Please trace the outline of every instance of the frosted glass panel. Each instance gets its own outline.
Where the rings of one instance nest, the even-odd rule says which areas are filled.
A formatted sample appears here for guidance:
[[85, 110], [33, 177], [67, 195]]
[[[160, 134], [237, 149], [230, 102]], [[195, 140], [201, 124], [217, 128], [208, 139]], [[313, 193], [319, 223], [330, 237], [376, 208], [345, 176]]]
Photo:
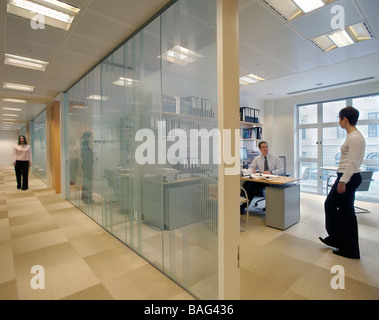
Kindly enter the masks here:
[[217, 128], [216, 14], [216, 0], [179, 0], [165, 12], [152, 21], [116, 50], [69, 90], [66, 94], [65, 117], [67, 161], [69, 186], [69, 200], [124, 243], [196, 296], [205, 299], [218, 299], [217, 202], [209, 197], [209, 190], [217, 186], [217, 164], [213, 164], [213, 137], [206, 135], [208, 143], [196, 136], [191, 138], [190, 133], [194, 130], [208, 132]]
[[[162, 15], [162, 119], [166, 126], [167, 140], [167, 164], [164, 169], [168, 171], [165, 179], [169, 179], [170, 170], [182, 177], [163, 184], [164, 216], [165, 220], [164, 245], [165, 272], [198, 296], [217, 300], [217, 209], [210, 199], [208, 191], [210, 185], [217, 185], [217, 165], [212, 164], [212, 140], [209, 148], [201, 143], [200, 138], [191, 137], [191, 132], [202, 130], [208, 133], [217, 126], [216, 110], [217, 102], [217, 81], [216, 30], [205, 23], [215, 23], [216, 1], [200, 1], [188, 0], [179, 1]], [[203, 289], [207, 288], [206, 294]]]
[[32, 172], [41, 180], [47, 184], [47, 178], [46, 174], [47, 166], [47, 154], [46, 150], [47, 146], [46, 131], [46, 111], [44, 111], [32, 121], [32, 132], [31, 137], [32, 141], [30, 143], [32, 150], [32, 155], [33, 159], [32, 164]]

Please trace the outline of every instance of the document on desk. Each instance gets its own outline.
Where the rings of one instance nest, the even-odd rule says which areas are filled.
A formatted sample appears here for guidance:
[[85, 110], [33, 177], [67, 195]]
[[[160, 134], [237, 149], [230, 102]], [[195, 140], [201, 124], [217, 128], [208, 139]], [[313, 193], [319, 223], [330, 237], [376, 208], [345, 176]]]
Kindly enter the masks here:
[[273, 180], [278, 179], [279, 177], [278, 175], [266, 174], [258, 173], [254, 173], [250, 175], [250, 178], [254, 179], [258, 179]]

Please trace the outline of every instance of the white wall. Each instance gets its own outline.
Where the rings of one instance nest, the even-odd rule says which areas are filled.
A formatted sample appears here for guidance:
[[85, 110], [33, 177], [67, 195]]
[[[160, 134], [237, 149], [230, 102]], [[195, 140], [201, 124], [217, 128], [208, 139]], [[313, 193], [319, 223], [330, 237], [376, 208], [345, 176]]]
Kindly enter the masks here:
[[[266, 100], [264, 103], [264, 139], [270, 143], [270, 152], [278, 155], [282, 155], [286, 156], [287, 170], [291, 175], [296, 175], [294, 163], [296, 156], [297, 135], [296, 128], [296, 105], [324, 101], [363, 95], [379, 93], [379, 82], [370, 82], [372, 83], [340, 88], [336, 88], [331, 90], [296, 96], [290, 98], [275, 100]], [[336, 115], [338, 114], [339, 110], [336, 110]]]
[[8, 166], [12, 165], [12, 161], [13, 147], [18, 141], [19, 132], [15, 131], [2, 131], [1, 129], [0, 134], [0, 165], [4, 165]]

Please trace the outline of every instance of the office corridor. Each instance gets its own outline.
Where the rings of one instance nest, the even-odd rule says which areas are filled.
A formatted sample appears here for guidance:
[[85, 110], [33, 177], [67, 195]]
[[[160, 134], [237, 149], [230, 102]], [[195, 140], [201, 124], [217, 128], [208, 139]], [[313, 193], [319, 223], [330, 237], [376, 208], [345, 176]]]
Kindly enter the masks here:
[[[17, 190], [13, 167], [2, 168], [0, 170], [0, 300], [11, 299], [47, 299], [51, 300], [62, 299], [136, 299], [147, 300], [194, 299], [191, 295], [116, 239], [67, 201], [63, 200], [36, 177], [30, 175], [29, 191]], [[45, 290], [33, 290], [31, 286], [32, 279], [37, 273], [31, 274], [31, 267], [41, 265], [45, 271]]]
[[[67, 201], [63, 200], [38, 179], [31, 175], [29, 191], [17, 190], [12, 167], [0, 167], [0, 300], [15, 299], [48, 300], [65, 299], [83, 299], [190, 300], [194, 299], [191, 295], [116, 239]], [[301, 221], [284, 232], [264, 225], [264, 215], [257, 210], [251, 210], [247, 230], [241, 234], [240, 246], [241, 288], [241, 300], [263, 299], [379, 299], [379, 203], [357, 203], [372, 211], [368, 214], [358, 215], [361, 251], [361, 260], [351, 260], [335, 255], [318, 241], [318, 236], [325, 236], [323, 210], [324, 196], [301, 194]], [[43, 266], [45, 271], [45, 290], [32, 290], [31, 281], [36, 274], [31, 274], [31, 268], [37, 265]], [[331, 286], [333, 266], [343, 266], [345, 273], [345, 289], [334, 290]]]

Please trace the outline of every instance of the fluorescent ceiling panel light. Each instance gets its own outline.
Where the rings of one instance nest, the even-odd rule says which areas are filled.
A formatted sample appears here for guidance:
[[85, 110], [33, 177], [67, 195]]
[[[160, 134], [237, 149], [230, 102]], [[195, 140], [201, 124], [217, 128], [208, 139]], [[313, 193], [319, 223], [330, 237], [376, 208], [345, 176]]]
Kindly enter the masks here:
[[292, 1], [288, 0], [263, 0], [267, 3], [273, 8], [281, 15], [285, 17], [287, 20], [291, 20], [295, 18], [297, 16], [302, 14], [302, 12], [299, 8], [299, 7], [295, 5]]
[[362, 22], [357, 24], [349, 26], [346, 30], [352, 37], [357, 42], [371, 39], [371, 36], [365, 25]]
[[101, 101], [105, 101], [109, 100], [109, 97], [105, 96], [95, 95], [91, 95], [89, 96], [85, 99], [92, 100]]
[[17, 103], [22, 104], [26, 104], [27, 102], [27, 100], [20, 99], [10, 98], [2, 98], [3, 103], [4, 102]]
[[342, 29], [344, 30], [339, 30], [333, 33], [327, 35], [335, 44], [336, 46], [340, 48], [341, 47], [347, 46], [354, 43], [354, 42], [346, 31], [346, 30]]
[[113, 84], [120, 86], [128, 87], [132, 87], [138, 83], [139, 81], [133, 79], [121, 77], [120, 78], [114, 81]]
[[263, 78], [254, 74], [250, 74], [242, 77], [240, 77], [240, 84], [247, 86], [248, 85], [256, 83], [262, 81], [263, 81], [267, 80]]
[[321, 0], [291, 0], [294, 1], [297, 6], [305, 13], [307, 13], [317, 9], [325, 5], [323, 1]]
[[15, 124], [16, 123], [14, 119], [1, 119], [1, 121], [6, 121], [4, 122]]
[[[42, 15], [46, 19], [44, 19], [43, 23], [50, 26], [65, 30], [68, 30], [78, 11], [80, 10], [56, 0], [36, 0], [32, 1], [26, 0], [8, 0], [7, 11], [12, 14], [25, 18], [32, 20], [38, 14]], [[54, 8], [58, 7], [60, 10], [55, 10]], [[39, 4], [43, 3], [47, 5]], [[40, 24], [43, 21], [39, 21]]]
[[[183, 65], [194, 62], [200, 58], [203, 58], [204, 56], [181, 46], [177, 45], [162, 55], [162, 59], [176, 64]], [[157, 57], [160, 58], [161, 56]]]
[[4, 107], [1, 109], [8, 111], [14, 111], [21, 112], [22, 110], [23, 109], [13, 108]]
[[19, 115], [11, 114], [2, 114], [3, 116], [12, 117], [19, 117]]
[[4, 82], [3, 87], [5, 89], [17, 90], [22, 91], [33, 92], [35, 87], [33, 86], [17, 84]]
[[325, 35], [322, 35], [312, 39], [312, 41], [318, 45], [321, 49], [325, 51], [329, 51], [337, 48], [337, 47], [331, 39]]
[[45, 71], [46, 67], [50, 63], [42, 61], [28, 58], [9, 54], [5, 54], [5, 57], [4, 64], [19, 67], [26, 68], [39, 71]]
[[63, 2], [55, 0], [42, 0], [43, 2], [52, 4], [53, 5], [69, 11], [73, 13], [73, 14], [77, 14], [80, 10], [80, 9], [73, 6], [67, 4]]

